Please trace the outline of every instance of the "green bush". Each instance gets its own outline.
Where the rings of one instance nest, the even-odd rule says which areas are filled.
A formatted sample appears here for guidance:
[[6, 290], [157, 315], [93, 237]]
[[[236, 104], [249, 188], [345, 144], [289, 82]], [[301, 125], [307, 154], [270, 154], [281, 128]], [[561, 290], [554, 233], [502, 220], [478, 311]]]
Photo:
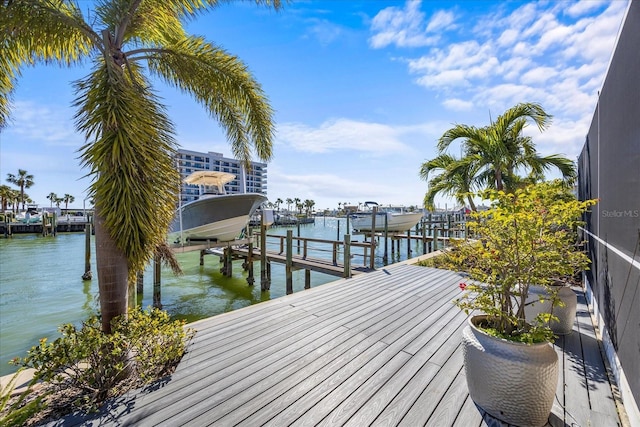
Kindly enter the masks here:
[[[490, 189], [478, 195], [493, 203], [490, 209], [472, 214], [468, 226], [478, 239], [474, 241], [452, 241], [452, 246], [430, 262], [434, 266], [467, 273], [469, 282], [464, 281], [458, 285], [466, 292], [455, 301], [456, 305], [467, 313], [474, 311], [488, 315], [486, 324], [482, 325], [485, 331], [502, 338], [523, 342], [553, 341], [553, 333], [549, 326], [550, 313], [541, 313], [534, 319], [527, 319], [525, 311], [530, 286], [542, 286], [550, 295], [554, 295], [551, 285], [588, 268], [589, 258], [580, 249], [575, 231], [580, 223], [582, 214], [595, 204], [596, 200], [578, 201], [560, 181], [552, 181], [524, 187], [511, 194]], [[558, 304], [555, 297], [553, 303]]]
[[95, 409], [107, 398], [120, 395], [133, 387], [140, 386], [170, 373], [182, 357], [194, 331], [184, 327], [185, 321], [170, 321], [168, 313], [155, 309], [144, 311], [135, 308], [128, 313], [128, 318], [120, 317], [113, 320], [111, 334], [102, 333], [100, 317], [92, 316], [79, 328], [69, 323], [60, 328], [61, 337], [50, 343], [44, 338], [30, 350], [25, 358], [17, 358], [12, 363], [37, 370], [33, 379], [41, 380], [53, 393], [64, 394], [73, 406], [88, 409]]

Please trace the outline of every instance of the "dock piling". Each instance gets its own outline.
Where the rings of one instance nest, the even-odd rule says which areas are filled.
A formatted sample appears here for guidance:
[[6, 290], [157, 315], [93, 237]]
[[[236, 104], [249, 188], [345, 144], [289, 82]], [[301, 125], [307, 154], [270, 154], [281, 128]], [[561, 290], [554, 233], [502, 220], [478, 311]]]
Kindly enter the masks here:
[[290, 294], [293, 293], [292, 278], [292, 230], [287, 230], [286, 241], [286, 294]]

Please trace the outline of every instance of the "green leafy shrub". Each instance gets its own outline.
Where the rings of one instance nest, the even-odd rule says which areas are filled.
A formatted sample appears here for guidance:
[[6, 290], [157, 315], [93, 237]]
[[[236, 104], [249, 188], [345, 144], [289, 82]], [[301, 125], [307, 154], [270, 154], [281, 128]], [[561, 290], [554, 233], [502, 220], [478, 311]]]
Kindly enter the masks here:
[[587, 256], [576, 248], [576, 227], [580, 221], [581, 214], [594, 204], [595, 200], [579, 201], [567, 191], [560, 181], [552, 181], [522, 188], [511, 194], [500, 191], [491, 190], [480, 193], [481, 197], [492, 201], [492, 206], [489, 210], [473, 213], [468, 226], [479, 239], [475, 241], [452, 241], [452, 248], [431, 262], [437, 266], [467, 273], [470, 280], [459, 285], [466, 293], [454, 302], [467, 313], [476, 310], [488, 315], [486, 324], [481, 327], [492, 335], [520, 342], [539, 342], [553, 340], [553, 333], [549, 327], [550, 313], [544, 313], [533, 319], [525, 319], [525, 308], [530, 286], [536, 285], [544, 288], [551, 295], [555, 294], [550, 286], [560, 278], [574, 275], [577, 270], [587, 269], [589, 261]]
[[69, 323], [60, 327], [61, 337], [50, 343], [44, 338], [30, 350], [25, 358], [15, 359], [12, 363], [37, 370], [33, 379], [42, 381], [54, 394], [66, 396], [62, 404], [87, 409], [95, 409], [107, 398], [117, 396], [134, 387], [140, 386], [171, 373], [183, 355], [194, 331], [186, 328], [183, 320], [171, 321], [167, 313], [156, 309], [147, 310], [131, 309], [127, 318], [119, 317], [112, 320], [112, 334], [102, 333], [100, 317], [94, 316], [82, 323], [81, 329]]

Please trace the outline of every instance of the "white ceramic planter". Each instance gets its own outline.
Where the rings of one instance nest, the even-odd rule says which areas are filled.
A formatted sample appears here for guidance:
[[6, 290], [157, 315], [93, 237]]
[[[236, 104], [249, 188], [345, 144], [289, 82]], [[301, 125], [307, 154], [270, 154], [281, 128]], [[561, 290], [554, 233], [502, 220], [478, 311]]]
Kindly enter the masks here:
[[[571, 288], [566, 286], [551, 287], [558, 289], [558, 298], [564, 303], [563, 307], [557, 306], [553, 307], [549, 295], [543, 286], [530, 286], [525, 311], [526, 319], [529, 321], [533, 319], [540, 313], [551, 313], [559, 319], [550, 323], [550, 327], [555, 334], [560, 335], [565, 335], [571, 333], [572, 331], [576, 315], [577, 305], [577, 296]], [[539, 301], [541, 296], [546, 299], [542, 302]]]
[[505, 422], [519, 426], [527, 426], [540, 427], [547, 423], [553, 403], [558, 380], [558, 357], [550, 343], [542, 343], [529, 345], [492, 337], [476, 327], [474, 322], [487, 316], [475, 316], [469, 319], [468, 325], [463, 331], [463, 347], [466, 378], [471, 398], [488, 413]]

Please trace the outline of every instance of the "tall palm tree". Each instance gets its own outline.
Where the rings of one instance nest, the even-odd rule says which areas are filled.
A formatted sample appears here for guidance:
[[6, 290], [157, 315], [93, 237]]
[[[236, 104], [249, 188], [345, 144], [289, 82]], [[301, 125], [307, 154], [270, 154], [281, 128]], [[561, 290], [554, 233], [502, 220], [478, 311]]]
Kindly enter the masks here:
[[46, 198], [50, 200], [50, 207], [53, 207], [53, 204], [58, 197], [56, 193], [52, 192], [46, 197]]
[[[93, 198], [97, 266], [103, 331], [110, 332], [110, 319], [127, 313], [128, 286], [135, 283], [136, 272], [140, 271], [158, 248], [164, 247], [180, 183], [173, 159], [177, 146], [174, 127], [151, 82], [161, 81], [190, 95], [225, 129], [233, 155], [248, 167], [253, 153], [266, 162], [272, 157], [273, 112], [261, 87], [239, 59], [201, 37], [191, 36], [185, 32], [185, 23], [219, 4], [221, 0], [97, 0], [91, 5], [70, 0], [0, 0], [0, 45], [6, 54], [0, 55], [0, 126], [7, 124], [9, 98], [21, 68], [38, 63], [51, 63], [65, 66], [92, 63], [91, 73], [75, 82], [76, 129], [85, 136], [86, 142], [81, 148], [81, 163], [88, 168], [93, 178], [88, 194]], [[253, 0], [258, 4], [280, 9], [281, 0]]]
[[275, 207], [276, 211], [279, 211], [280, 206], [283, 202], [284, 201], [280, 198], [277, 198], [275, 202]]
[[291, 212], [290, 211], [290, 206], [294, 201], [294, 200], [290, 198], [286, 198], [287, 208], [287, 213]]
[[25, 210], [25, 194], [24, 190], [30, 188], [34, 183], [34, 176], [30, 174], [25, 170], [19, 169], [17, 176], [8, 172], [6, 181], [19, 187], [20, 191], [20, 199], [19, 199], [22, 204], [22, 209]]
[[559, 155], [542, 156], [538, 154], [530, 137], [521, 135], [530, 120], [543, 132], [548, 126], [552, 118], [538, 103], [520, 103], [506, 111], [487, 127], [477, 127], [459, 124], [446, 131], [438, 142], [438, 151], [443, 154], [454, 140], [462, 139], [463, 157], [472, 156], [475, 163], [474, 167], [477, 172], [475, 179], [478, 184], [500, 190], [514, 191], [516, 183], [520, 181], [518, 173], [523, 171], [531, 176], [542, 176], [545, 171], [554, 167], [558, 169], [566, 180], [573, 180], [576, 175], [575, 166], [572, 161]]

